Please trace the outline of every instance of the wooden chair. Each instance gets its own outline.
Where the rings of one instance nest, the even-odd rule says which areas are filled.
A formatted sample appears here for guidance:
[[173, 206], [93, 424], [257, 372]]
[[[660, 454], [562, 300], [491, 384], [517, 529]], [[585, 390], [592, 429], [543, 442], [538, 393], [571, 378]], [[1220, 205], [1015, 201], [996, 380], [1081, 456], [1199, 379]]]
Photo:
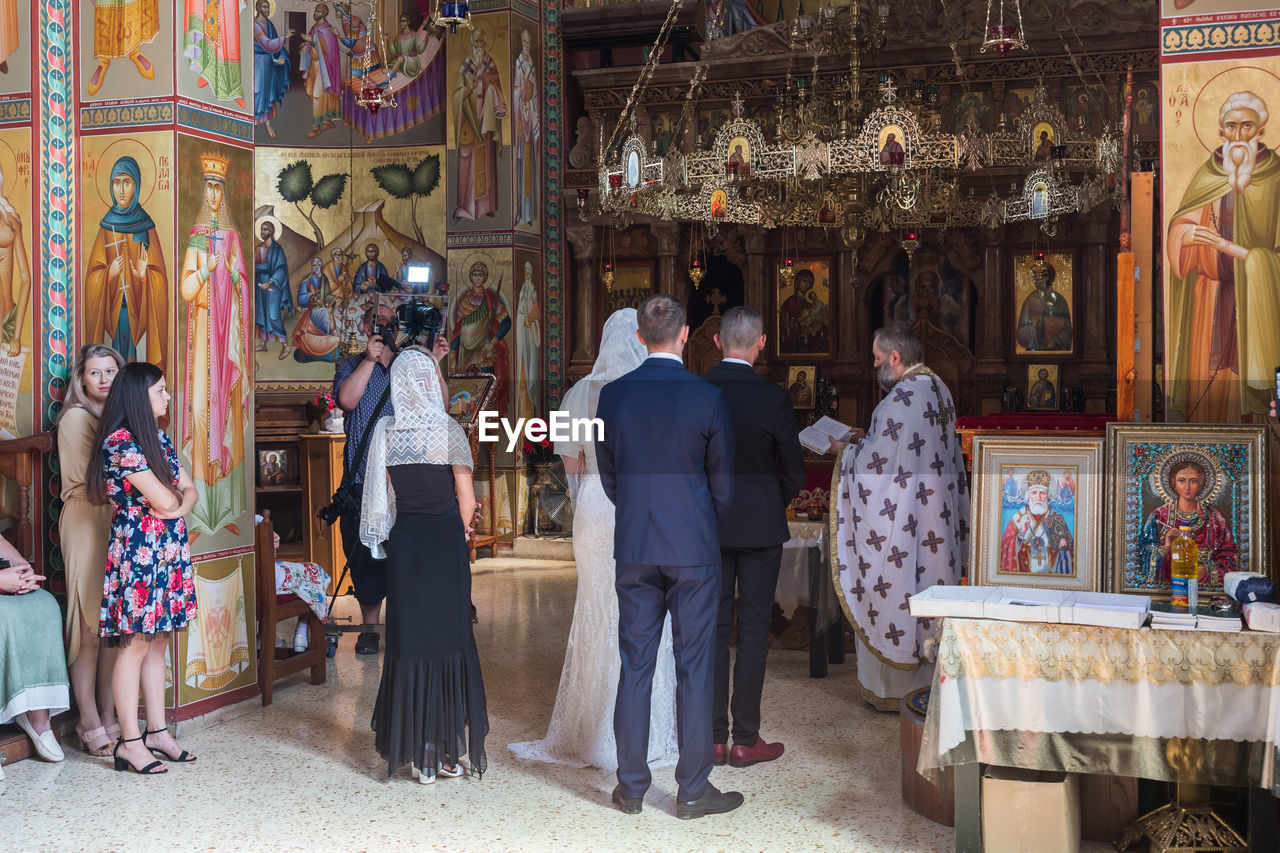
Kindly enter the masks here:
[[[276, 588], [274, 532], [269, 510], [263, 510], [263, 521], [256, 526], [256, 558], [258, 585], [257, 603], [258, 629], [258, 678], [263, 706], [271, 704], [274, 679], [310, 668], [310, 684], [321, 685], [326, 681], [325, 626], [304, 601], [292, 594], [277, 595]], [[277, 623], [302, 617], [308, 627], [308, 649], [303, 652], [293, 652], [292, 647], [276, 648]]]
[[[15, 525], [5, 533], [21, 554], [30, 558], [37, 569], [47, 574], [38, 555], [33, 554], [33, 528], [31, 519], [30, 494], [36, 471], [42, 470], [41, 457], [54, 449], [54, 437], [52, 433], [45, 432], [27, 437], [0, 441], [0, 476], [18, 483], [18, 504]], [[15, 726], [0, 727], [0, 764], [8, 764], [34, 755], [34, 749], [28, 737]], [[52, 727], [57, 737], [60, 726], [56, 724]]]

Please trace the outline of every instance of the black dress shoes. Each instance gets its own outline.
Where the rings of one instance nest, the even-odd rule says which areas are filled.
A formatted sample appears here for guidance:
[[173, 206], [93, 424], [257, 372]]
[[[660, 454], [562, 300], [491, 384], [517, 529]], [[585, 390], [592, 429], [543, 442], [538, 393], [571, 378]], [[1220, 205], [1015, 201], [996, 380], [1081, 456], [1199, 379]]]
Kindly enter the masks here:
[[377, 632], [373, 631], [362, 632], [358, 635], [354, 650], [357, 655], [374, 655], [378, 654], [379, 648], [379, 636]]
[[700, 818], [706, 815], [726, 813], [731, 811], [743, 804], [744, 798], [740, 792], [722, 792], [713, 786], [709, 785], [705, 793], [699, 798], [689, 801], [678, 801], [676, 807], [676, 818], [687, 820]]
[[613, 803], [625, 814], [633, 815], [640, 813], [642, 809], [643, 797], [628, 797], [623, 794], [621, 784], [614, 787], [611, 798]]

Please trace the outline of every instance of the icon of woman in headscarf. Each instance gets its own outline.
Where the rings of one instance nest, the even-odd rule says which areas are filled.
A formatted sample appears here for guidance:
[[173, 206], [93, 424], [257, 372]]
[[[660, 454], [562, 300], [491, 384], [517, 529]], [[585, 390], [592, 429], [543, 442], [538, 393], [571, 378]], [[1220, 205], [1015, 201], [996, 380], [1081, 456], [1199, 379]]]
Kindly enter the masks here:
[[[108, 183], [112, 205], [102, 218], [90, 254], [84, 280], [85, 308], [84, 333], [86, 342], [109, 343], [127, 360], [132, 361], [141, 357], [167, 371], [168, 285], [165, 261], [154, 221], [142, 206], [141, 170], [135, 157], [122, 156], [112, 166]], [[138, 347], [145, 337], [145, 353], [139, 354]]]

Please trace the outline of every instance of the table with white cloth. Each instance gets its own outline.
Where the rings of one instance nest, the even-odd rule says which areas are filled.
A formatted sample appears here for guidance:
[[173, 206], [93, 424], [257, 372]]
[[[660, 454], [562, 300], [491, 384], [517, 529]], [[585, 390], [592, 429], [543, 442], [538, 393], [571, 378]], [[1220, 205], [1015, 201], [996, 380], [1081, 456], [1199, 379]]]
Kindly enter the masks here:
[[943, 626], [918, 766], [920, 773], [936, 781], [938, 768], [956, 768], [956, 851], [981, 850], [979, 774], [982, 764], [1063, 772], [1127, 776], [1166, 781], [1250, 788], [1250, 849], [1274, 851], [1280, 778], [1275, 771], [1280, 748], [1280, 635], [1251, 632], [1168, 631], [974, 619], [947, 618]]
[[780, 572], [775, 594], [775, 601], [786, 615], [792, 614], [801, 606], [808, 608], [810, 675], [814, 678], [826, 677], [828, 663], [842, 663], [844, 659], [842, 617], [828, 569], [830, 535], [827, 520], [819, 521], [788, 521], [790, 538], [783, 546]]

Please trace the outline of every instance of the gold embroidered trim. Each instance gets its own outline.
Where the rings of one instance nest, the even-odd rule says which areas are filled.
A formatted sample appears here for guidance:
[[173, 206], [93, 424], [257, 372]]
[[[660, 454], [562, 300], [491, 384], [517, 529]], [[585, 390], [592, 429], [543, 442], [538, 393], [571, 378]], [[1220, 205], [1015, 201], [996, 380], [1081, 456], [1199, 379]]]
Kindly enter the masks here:
[[948, 618], [939, 644], [938, 667], [942, 678], [966, 677], [1029, 680], [1113, 682], [1274, 688], [1280, 684], [1280, 636], [1249, 632], [1237, 634], [1102, 627]]

